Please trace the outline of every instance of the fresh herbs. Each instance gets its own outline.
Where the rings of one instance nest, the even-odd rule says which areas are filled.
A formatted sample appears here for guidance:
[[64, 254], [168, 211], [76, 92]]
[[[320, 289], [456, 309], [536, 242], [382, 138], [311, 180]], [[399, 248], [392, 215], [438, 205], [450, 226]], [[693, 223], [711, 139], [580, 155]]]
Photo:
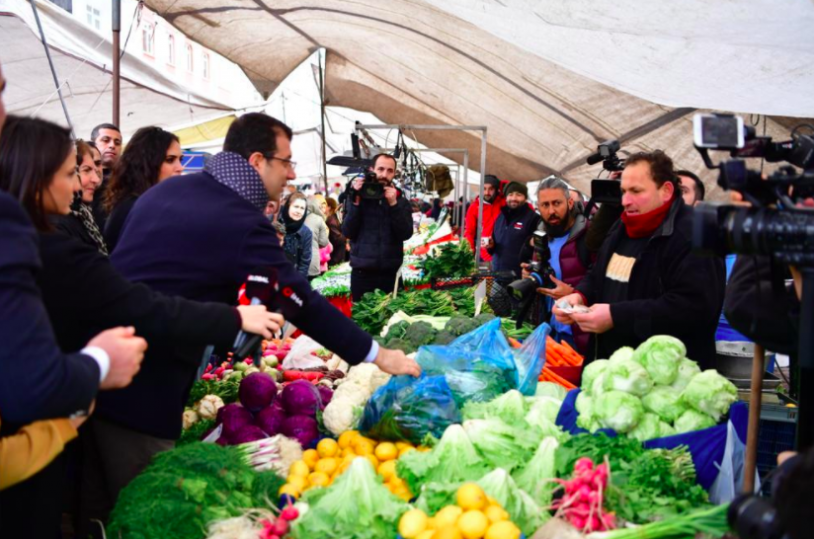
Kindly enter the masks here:
[[240, 380], [236, 378], [231, 378], [223, 380], [212, 379], [208, 380], [199, 379], [194, 382], [187, 403], [187, 407], [192, 407], [206, 395], [214, 395], [220, 397], [225, 404], [236, 402], [238, 398], [238, 393]]
[[424, 277], [431, 279], [443, 279], [469, 277], [474, 270], [474, 256], [468, 241], [462, 241], [458, 243], [446, 243], [437, 248], [437, 256], [426, 258], [423, 263]]

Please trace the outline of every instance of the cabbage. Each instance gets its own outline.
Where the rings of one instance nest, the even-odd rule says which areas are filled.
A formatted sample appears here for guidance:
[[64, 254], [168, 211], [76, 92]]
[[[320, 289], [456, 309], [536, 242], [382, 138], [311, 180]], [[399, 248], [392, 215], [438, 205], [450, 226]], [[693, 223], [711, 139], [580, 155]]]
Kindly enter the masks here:
[[315, 416], [316, 412], [320, 407], [320, 396], [319, 392], [310, 382], [303, 380], [298, 380], [287, 385], [283, 390], [281, 397], [283, 407], [287, 414], [292, 415], [298, 415]]
[[520, 489], [509, 474], [503, 468], [498, 468], [477, 481], [487, 495], [495, 499], [505, 511], [511, 515], [513, 521], [523, 532], [529, 536], [534, 533], [544, 522], [550, 518], [549, 514], [540, 507], [529, 494]]
[[642, 365], [656, 384], [663, 385], [670, 385], [677, 379], [679, 362], [686, 357], [686, 348], [680, 340], [674, 337], [663, 335], [658, 335], [649, 338], [636, 349], [633, 355], [633, 359]]
[[700, 430], [712, 427], [716, 425], [716, 421], [706, 414], [693, 410], [687, 410], [674, 423], [675, 430], [677, 434]]
[[285, 411], [283, 410], [281, 406], [273, 405], [262, 410], [256, 415], [255, 424], [265, 432], [269, 436], [275, 436], [281, 432], [282, 425], [286, 417]]
[[645, 413], [637, 426], [628, 433], [628, 436], [643, 442], [661, 437], [661, 431], [660, 427], [661, 421], [657, 415], [650, 413]]
[[687, 405], [700, 412], [706, 413], [717, 422], [723, 415], [727, 413], [730, 407], [738, 398], [737, 387], [715, 370], [711, 369], [698, 374], [692, 378], [682, 393], [682, 398]]
[[620, 433], [626, 433], [636, 427], [644, 414], [644, 408], [639, 399], [631, 394], [620, 391], [609, 391], [594, 398], [593, 414], [603, 428], [610, 428]]
[[604, 373], [604, 378], [603, 387], [604, 391], [619, 391], [629, 393], [633, 395], [640, 396], [646, 395], [653, 387], [653, 382], [645, 369], [640, 364], [633, 361], [622, 361], [614, 363], [610, 363]]
[[321, 405], [319, 409], [324, 410], [326, 406], [330, 403], [333, 397], [333, 391], [329, 387], [320, 384], [316, 386], [320, 396]]
[[626, 346], [618, 349], [613, 353], [609, 359], [610, 363], [616, 363], [633, 359], [634, 349]]
[[556, 422], [557, 417], [562, 406], [562, 401], [556, 399], [551, 397], [537, 397], [525, 417], [540, 415], [548, 419], [553, 422]]
[[237, 433], [244, 427], [255, 424], [252, 414], [244, 407], [237, 403], [231, 403], [221, 408], [218, 412], [218, 420], [222, 425], [222, 436], [231, 441]]
[[660, 424], [660, 436], [662, 438], [676, 435], [677, 433], [676, 429], [673, 426], [662, 421]]
[[255, 413], [271, 405], [277, 392], [277, 387], [273, 378], [266, 373], [256, 372], [245, 377], [240, 383], [238, 396], [240, 401], [246, 409], [253, 413]]
[[281, 427], [281, 433], [286, 436], [297, 440], [303, 448], [308, 448], [319, 436], [317, 421], [312, 417], [304, 415], [293, 415], [284, 420]]
[[546, 437], [540, 443], [532, 458], [527, 465], [513, 474], [513, 478], [519, 487], [529, 494], [542, 507], [548, 507], [551, 502], [552, 493], [556, 484], [547, 480], [556, 478], [556, 467], [555, 456], [559, 443], [555, 437]]
[[267, 438], [266, 433], [259, 428], [253, 425], [246, 425], [236, 433], [233, 437], [229, 438], [230, 442], [235, 445], [257, 441]]
[[593, 397], [584, 391], [581, 391], [576, 400], [575, 407], [579, 415], [577, 419], [576, 425], [581, 428], [594, 432], [599, 426], [595, 421], [593, 409]]
[[668, 423], [673, 423], [681, 414], [687, 410], [687, 406], [681, 398], [681, 392], [669, 386], [661, 386], [655, 388], [648, 394], [642, 397], [642, 402], [646, 410], [657, 415], [664, 421]]
[[701, 370], [697, 363], [687, 358], [683, 358], [679, 364], [678, 369], [678, 375], [675, 381], [673, 382], [672, 387], [680, 391], [684, 390], [694, 376], [701, 373]]
[[582, 375], [582, 383], [581, 387], [583, 391], [593, 395], [594, 392], [594, 381], [600, 377], [605, 371], [610, 364], [608, 360], [597, 360], [590, 363], [584, 367]]
[[535, 396], [539, 397], [544, 396], [552, 397], [557, 399], [560, 401], [564, 401], [566, 397], [567, 391], [562, 385], [551, 382], [539, 382], [536, 389]]

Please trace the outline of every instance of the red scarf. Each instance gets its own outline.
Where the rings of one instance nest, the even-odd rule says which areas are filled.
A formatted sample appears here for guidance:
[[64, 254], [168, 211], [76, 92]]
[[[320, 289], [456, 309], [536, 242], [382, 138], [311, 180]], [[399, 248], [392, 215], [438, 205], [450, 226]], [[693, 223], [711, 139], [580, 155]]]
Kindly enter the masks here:
[[662, 223], [668, 214], [675, 197], [675, 193], [669, 200], [659, 207], [649, 212], [642, 214], [630, 214], [623, 212], [621, 218], [626, 230], [627, 234], [630, 238], [637, 239], [646, 237], [652, 234]]

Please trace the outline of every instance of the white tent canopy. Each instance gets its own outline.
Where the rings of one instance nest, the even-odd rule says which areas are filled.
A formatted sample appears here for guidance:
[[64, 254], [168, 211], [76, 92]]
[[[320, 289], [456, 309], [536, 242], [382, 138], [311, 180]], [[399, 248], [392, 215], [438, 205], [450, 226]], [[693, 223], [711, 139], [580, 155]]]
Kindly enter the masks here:
[[[790, 0], [781, 7], [762, 0], [726, 2], [714, 7], [696, 0], [673, 6], [666, 2], [623, 1], [605, 5], [580, 0], [539, 2], [431, 1], [420, 0], [276, 2], [272, 4], [250, 0], [147, 0], [147, 4], [188, 36], [239, 64], [261, 91], [270, 92], [313, 51], [326, 48], [326, 94], [330, 105], [368, 111], [386, 123], [413, 124], [481, 125], [488, 126], [487, 171], [509, 180], [532, 181], [556, 172], [584, 191], [598, 170], [583, 163], [603, 140], [620, 139], [625, 151], [664, 148], [681, 167], [701, 172], [714, 197], [714, 178], [706, 170], [692, 147], [691, 116], [695, 107], [725, 107], [743, 113], [814, 117], [810, 88], [814, 86], [814, 63], [811, 59], [813, 5], [807, 0]], [[478, 134], [451, 131], [415, 133], [420, 142], [430, 147], [470, 148], [472, 163], [480, 162]], [[762, 117], [759, 131], [786, 139], [791, 121]]]

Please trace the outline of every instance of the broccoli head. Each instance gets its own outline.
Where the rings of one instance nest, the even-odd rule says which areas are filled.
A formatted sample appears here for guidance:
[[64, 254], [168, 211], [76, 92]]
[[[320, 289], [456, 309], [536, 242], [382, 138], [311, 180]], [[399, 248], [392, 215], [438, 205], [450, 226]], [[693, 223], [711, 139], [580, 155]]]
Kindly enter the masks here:
[[488, 313], [482, 313], [475, 317], [475, 321], [477, 321], [478, 325], [483, 325], [495, 319], [496, 318], [494, 314]]
[[396, 350], [400, 350], [407, 354], [413, 353], [417, 350], [408, 342], [399, 338], [394, 338], [387, 341], [386, 348]]
[[405, 334], [407, 330], [410, 326], [410, 323], [406, 321], [401, 321], [392, 325], [389, 329], [386, 336], [387, 339], [395, 339], [393, 338], [403, 339]]
[[410, 325], [405, 334], [404, 339], [414, 347], [417, 348], [423, 345], [431, 344], [434, 340], [437, 332], [429, 323], [421, 321]]
[[449, 320], [445, 326], [445, 330], [457, 337], [466, 334], [476, 329], [481, 325], [474, 319], [461, 316], [454, 316]]
[[446, 330], [438, 332], [436, 336], [433, 344], [438, 345], [447, 345], [451, 343], [456, 337], [456, 336]]
[[379, 344], [381, 346], [385, 346], [386, 344], [386, 339], [378, 335], [373, 337], [373, 340]]

